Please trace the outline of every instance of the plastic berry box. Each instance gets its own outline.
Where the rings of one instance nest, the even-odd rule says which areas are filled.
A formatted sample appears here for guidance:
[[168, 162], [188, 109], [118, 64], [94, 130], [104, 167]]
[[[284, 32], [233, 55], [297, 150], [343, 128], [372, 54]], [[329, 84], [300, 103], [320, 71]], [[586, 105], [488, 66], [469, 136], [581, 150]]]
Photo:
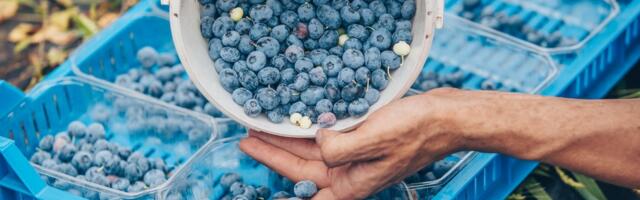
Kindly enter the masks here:
[[496, 33], [505, 35], [510, 39], [546, 52], [569, 52], [574, 51], [582, 47], [605, 27], [619, 12], [618, 3], [614, 0], [574, 0], [570, 1], [526, 0], [498, 0], [494, 1], [484, 0], [453, 0], [446, 1], [445, 9], [450, 12], [455, 13], [471, 22], [470, 24], [479, 28], [488, 29]]
[[[159, 102], [151, 98], [137, 95], [129, 91], [119, 89], [110, 85], [83, 79], [70, 77], [42, 83], [5, 115], [0, 117], [0, 135], [15, 140], [16, 145], [28, 159], [36, 150], [40, 139], [48, 135], [52, 135], [65, 130], [71, 121], [78, 120], [85, 123], [96, 122], [95, 109], [99, 107], [113, 109], [101, 111], [96, 113], [108, 113], [107, 118], [101, 117], [99, 122], [106, 127], [106, 138], [109, 142], [128, 147], [134, 152], [138, 152], [149, 158], [162, 159], [170, 170], [167, 181], [155, 187], [146, 188], [139, 192], [124, 192], [73, 177], [32, 163], [46, 183], [57, 187], [62, 190], [69, 190], [73, 189], [75, 193], [88, 198], [143, 199], [150, 199], [155, 197], [174, 186], [174, 174], [180, 173], [184, 167], [198, 158], [211, 144], [217, 137], [215, 121], [211, 118], [191, 112], [187, 112]], [[124, 119], [124, 111], [129, 109], [140, 111], [149, 119], [158, 117], [175, 123], [171, 125], [167, 123], [160, 123], [163, 127], [149, 127], [141, 129], [131, 129], [132, 122]], [[202, 134], [196, 137], [187, 133], [190, 129]]]
[[[215, 141], [211, 148], [208, 149], [198, 161], [185, 166], [186, 169], [176, 174], [176, 178], [173, 183], [175, 186], [164, 194], [163, 198], [170, 199], [222, 199], [225, 194], [225, 189], [220, 184], [220, 180], [222, 176], [228, 173], [237, 173], [241, 178], [243, 183], [255, 187], [266, 186], [270, 191], [271, 195], [280, 191], [285, 191], [292, 195], [293, 182], [284, 178], [263, 165], [252, 159], [247, 155], [240, 151], [237, 145], [242, 136], [238, 136]], [[401, 183], [390, 187], [379, 193], [373, 196], [379, 199], [398, 199], [396, 200], [410, 199], [406, 185]]]

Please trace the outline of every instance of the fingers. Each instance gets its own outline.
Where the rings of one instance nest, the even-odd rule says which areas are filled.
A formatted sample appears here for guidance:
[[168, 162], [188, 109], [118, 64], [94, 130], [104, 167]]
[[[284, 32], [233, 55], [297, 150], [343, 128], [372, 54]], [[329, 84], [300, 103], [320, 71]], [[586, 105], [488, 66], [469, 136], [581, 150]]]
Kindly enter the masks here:
[[328, 170], [322, 161], [311, 161], [303, 159], [275, 146], [254, 137], [250, 137], [242, 140], [239, 145], [241, 150], [278, 173], [294, 181], [307, 180], [312, 180], [320, 187], [325, 187], [329, 186], [329, 180], [327, 176], [327, 172]]
[[278, 147], [287, 151], [302, 158], [309, 160], [321, 160], [322, 158], [319, 146], [312, 140], [308, 139], [292, 138], [288, 138], [265, 133], [254, 131], [256, 130], [249, 130], [249, 136], [256, 137], [265, 142]]
[[313, 196], [312, 200], [335, 200], [337, 199], [335, 195], [334, 195], [332, 190], [330, 189], [332, 188], [325, 188], [320, 190], [319, 189], [318, 193], [317, 193]]
[[381, 157], [387, 150], [379, 146], [376, 139], [380, 139], [375, 136], [375, 134], [368, 134], [360, 130], [353, 131], [348, 133], [341, 133], [326, 129], [320, 129], [316, 136], [316, 141], [320, 147], [323, 160], [324, 160], [328, 167], [332, 167], [339, 166], [351, 162], [371, 160]]

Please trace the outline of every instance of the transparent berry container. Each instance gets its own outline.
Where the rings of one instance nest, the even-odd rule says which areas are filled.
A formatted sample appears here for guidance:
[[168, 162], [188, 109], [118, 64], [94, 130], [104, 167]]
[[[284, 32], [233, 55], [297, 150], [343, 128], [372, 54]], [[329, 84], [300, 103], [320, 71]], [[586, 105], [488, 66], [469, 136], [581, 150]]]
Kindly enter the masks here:
[[[242, 177], [243, 183], [255, 186], [265, 186], [269, 188], [272, 195], [276, 192], [285, 190], [290, 194], [294, 193], [288, 189], [293, 189], [293, 183], [250, 157], [239, 150], [238, 143], [245, 135], [238, 135], [245, 130], [244, 128], [234, 125], [238, 123], [228, 119], [227, 123], [231, 123], [226, 130], [232, 133], [220, 133], [224, 135], [236, 135], [231, 137], [214, 141], [212, 146], [197, 159], [197, 161], [185, 165], [185, 169], [175, 175], [175, 179], [173, 183], [174, 187], [166, 192], [163, 197], [167, 199], [220, 199], [225, 195], [225, 191], [218, 183], [223, 174], [232, 172], [238, 174]], [[390, 187], [374, 196], [380, 199], [398, 199], [396, 200], [410, 199], [407, 187], [403, 182]], [[218, 125], [224, 126], [222, 122]]]
[[[211, 118], [197, 113], [187, 112], [165, 104], [151, 98], [134, 94], [130, 91], [122, 90], [111, 85], [80, 78], [71, 77], [58, 79], [42, 83], [30, 93], [25, 100], [0, 120], [9, 129], [0, 131], [3, 135], [15, 140], [24, 155], [28, 158], [36, 151], [40, 139], [47, 135], [54, 135], [65, 130], [71, 121], [78, 120], [87, 124], [93, 122], [102, 123], [106, 130], [106, 139], [110, 142], [123, 146], [131, 148], [133, 152], [139, 152], [149, 158], [157, 158], [162, 159], [170, 170], [167, 181], [157, 186], [145, 189], [139, 192], [124, 192], [73, 177], [63, 173], [32, 164], [48, 184], [76, 195], [92, 199], [151, 199], [158, 198], [162, 192], [171, 188], [175, 178], [174, 174], [179, 173], [200, 154], [204, 153], [207, 148], [217, 137], [215, 121]], [[140, 112], [149, 120], [162, 118], [167, 123], [158, 123], [151, 127], [137, 126], [125, 117], [125, 110]], [[101, 108], [100, 113], [108, 115], [94, 115], [97, 107]], [[110, 110], [103, 110], [104, 106]], [[152, 123], [143, 123], [148, 125]]]
[[[503, 35], [514, 41], [522, 43], [542, 51], [551, 52], [571, 52], [581, 48], [595, 35], [599, 33], [619, 12], [618, 3], [614, 0], [498, 0], [494, 1], [482, 0], [453, 0], [446, 1], [445, 10], [457, 14], [472, 26], [489, 30], [497, 34]], [[560, 43], [554, 39], [546, 40], [545, 37], [555, 34], [561, 38]], [[466, 4], [475, 1], [480, 3], [476, 6], [464, 6], [473, 4]], [[511, 16], [517, 16], [520, 20], [512, 20]], [[531, 32], [541, 33], [527, 36]], [[543, 36], [542, 41], [536, 36]], [[523, 24], [526, 28], [520, 29]]]
[[[488, 81], [495, 84], [495, 90], [524, 93], [536, 94], [555, 78], [558, 68], [549, 55], [523, 44], [511, 41], [493, 32], [471, 26], [459, 18], [447, 17], [445, 28], [438, 31], [433, 43], [432, 50], [420, 76], [412, 88], [407, 94], [407, 96], [419, 94], [425, 92], [420, 85], [421, 81], [426, 81], [425, 77], [435, 74], [441, 77], [445, 77], [450, 74], [460, 73], [459, 84], [455, 86], [463, 89], [474, 90], [481, 90], [483, 82]], [[407, 182], [412, 196], [417, 199], [429, 199], [433, 196], [475, 156], [476, 152], [461, 152], [448, 156], [444, 159], [456, 160], [456, 164], [442, 176], [430, 181], [416, 182]]]

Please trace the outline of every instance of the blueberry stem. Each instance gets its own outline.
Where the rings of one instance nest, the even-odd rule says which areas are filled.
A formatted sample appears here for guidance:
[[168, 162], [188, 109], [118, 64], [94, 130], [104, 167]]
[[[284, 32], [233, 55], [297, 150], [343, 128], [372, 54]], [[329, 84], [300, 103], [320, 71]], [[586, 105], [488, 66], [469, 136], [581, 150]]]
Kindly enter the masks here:
[[389, 78], [390, 81], [392, 78], [390, 74], [390, 69], [388, 65], [386, 68], [386, 71]]

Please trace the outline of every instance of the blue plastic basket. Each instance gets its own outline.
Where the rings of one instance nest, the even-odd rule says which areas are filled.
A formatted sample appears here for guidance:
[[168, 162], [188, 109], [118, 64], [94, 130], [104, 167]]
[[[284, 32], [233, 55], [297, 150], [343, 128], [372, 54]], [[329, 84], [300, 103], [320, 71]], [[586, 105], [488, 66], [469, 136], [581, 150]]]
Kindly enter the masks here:
[[[134, 151], [142, 153], [148, 157], [163, 159], [169, 168], [173, 168], [174, 173], [178, 173], [200, 154], [206, 150], [217, 136], [215, 123], [212, 118], [191, 112], [186, 112], [164, 104], [151, 98], [139, 97], [129, 92], [111, 86], [77, 78], [63, 78], [48, 82], [44, 82], [22, 99], [14, 98], [13, 103], [3, 103], [3, 105], [14, 106], [0, 116], [0, 136], [14, 140], [17, 148], [21, 154], [6, 159], [17, 159], [11, 163], [22, 166], [17, 173], [26, 173], [27, 178], [20, 180], [28, 187], [42, 187], [44, 184], [39, 176], [28, 175], [32, 169], [25, 157], [30, 157], [36, 150], [39, 140], [46, 135], [51, 135], [65, 130], [70, 121], [79, 120], [85, 123], [96, 122], [91, 114], [93, 108], [97, 105], [104, 105], [112, 109], [107, 121], [98, 121], [107, 127], [107, 140], [130, 148]], [[37, 170], [49, 183], [58, 182], [69, 183], [72, 188], [88, 196], [99, 192], [100, 197], [114, 197], [120, 199], [152, 198], [169, 189], [172, 185], [173, 175], [164, 184], [134, 193], [119, 191], [72, 177], [61, 173], [32, 164]], [[124, 116], [129, 109], [135, 109], [142, 112], [149, 119], [156, 117], [176, 122], [172, 128], [167, 123], [165, 131], [146, 130], [134, 131], [129, 126], [132, 121], [127, 120]], [[192, 130], [198, 130], [204, 137], [194, 136], [186, 133]], [[4, 89], [2, 95], [17, 94], [10, 89]], [[17, 183], [11, 187], [21, 187], [21, 183]], [[28, 193], [25, 195], [37, 195], [37, 193]]]
[[[563, 66], [557, 77], [546, 87], [540, 92], [542, 95], [578, 98], [602, 98], [640, 58], [640, 1], [620, 1], [621, 12], [606, 26], [578, 51], [572, 54], [554, 55], [557, 61]], [[480, 153], [448, 183], [442, 189], [435, 197], [435, 199], [503, 199], [537, 166], [537, 162], [522, 160], [500, 154], [488, 153]]]

